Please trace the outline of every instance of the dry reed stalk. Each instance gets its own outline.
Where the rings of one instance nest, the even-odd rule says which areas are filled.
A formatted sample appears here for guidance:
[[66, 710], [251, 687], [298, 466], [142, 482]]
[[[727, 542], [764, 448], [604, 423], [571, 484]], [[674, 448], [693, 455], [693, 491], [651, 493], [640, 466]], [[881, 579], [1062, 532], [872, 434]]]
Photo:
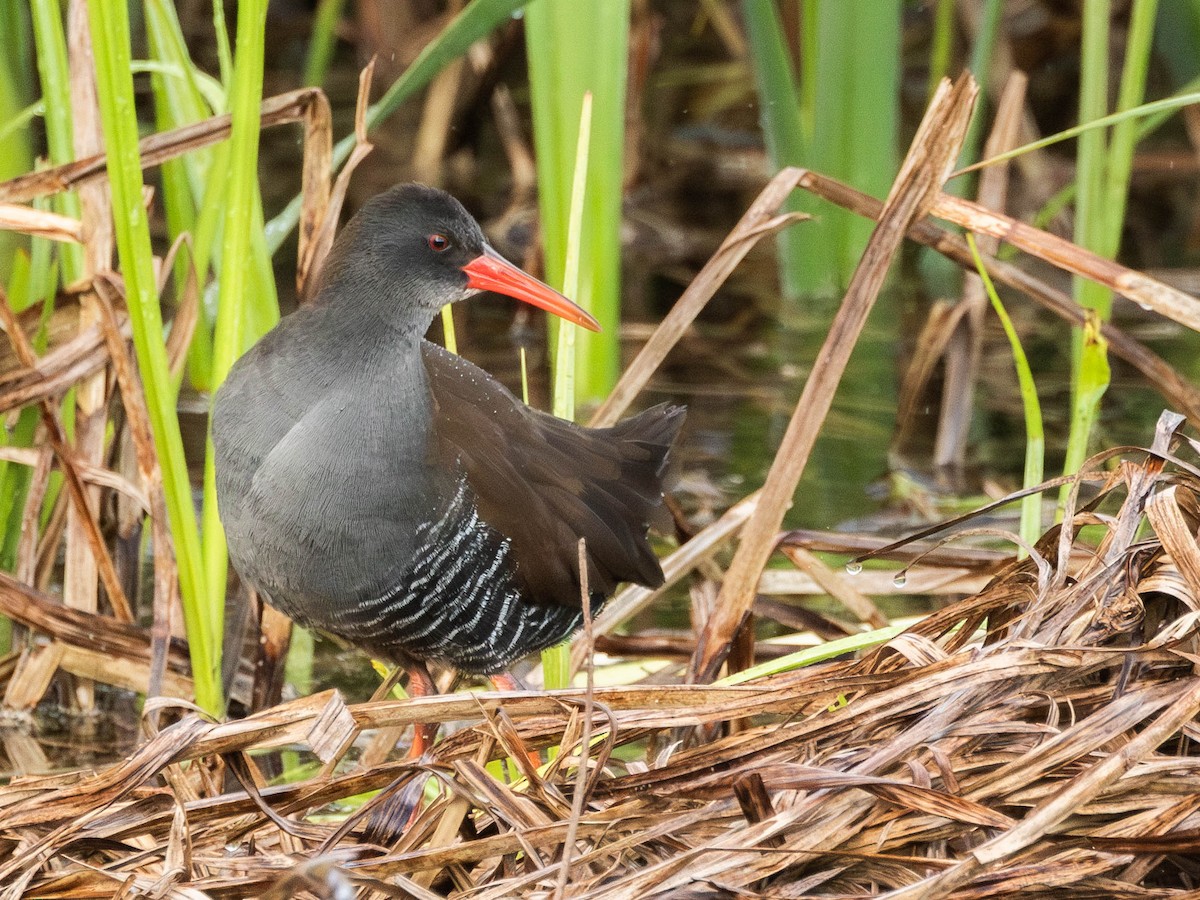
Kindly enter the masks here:
[[[103, 335], [97, 326], [81, 331], [77, 329], [79, 307], [76, 296], [60, 298], [51, 322], [50, 334], [51, 348], [30, 367], [25, 367], [12, 348], [11, 340], [4, 342], [0, 352], [0, 412], [8, 412], [26, 405], [59, 396], [74, 382], [105, 365], [107, 358]], [[26, 343], [30, 342], [42, 310], [39, 304], [16, 317], [18, 325], [26, 335]], [[127, 316], [119, 315], [122, 336], [128, 340], [130, 333]]]
[[[133, 613], [106, 548], [94, 539], [99, 533], [97, 518], [102, 492], [94, 485], [87, 486], [81, 498], [74, 487], [71, 491], [73, 502], [67, 512], [63, 574], [63, 596], [65, 604], [95, 614], [99, 608], [99, 578], [103, 582], [115, 615], [125, 621], [132, 621]], [[98, 100], [91, 34], [86, 3], [71, 0], [67, 16], [74, 153], [78, 159], [103, 151], [105, 145]], [[75, 385], [73, 461], [69, 462], [62, 455], [66, 445], [54, 447], [65, 468], [81, 464], [102, 468], [105, 456], [105, 433], [108, 422], [108, 380], [103, 370], [88, 376]], [[81, 228], [88, 238], [83, 248], [82, 271], [76, 274], [85, 281], [112, 268], [115, 245], [111, 198], [106, 181], [97, 181], [80, 187]], [[80, 331], [100, 323], [101, 317], [92, 294], [86, 292], [80, 295]], [[89, 711], [94, 707], [94, 685], [86, 678], [75, 684], [75, 701], [82, 710]], [[51, 407], [43, 404], [43, 421]]]
[[[299, 232], [302, 255], [315, 230], [324, 219], [328, 200], [332, 153], [331, 140], [332, 128], [328, 99], [319, 88], [303, 88], [264, 99], [260, 109], [262, 127], [299, 122], [304, 126], [303, 206]], [[71, 163], [36, 171], [0, 183], [0, 202], [19, 203], [73, 189], [79, 189], [105, 178], [106, 158], [102, 152], [93, 152]], [[230, 114], [222, 114], [191, 125], [149, 135], [138, 143], [143, 168], [150, 168], [194, 150], [217, 143], [229, 137], [231, 122]]]
[[154, 586], [151, 664], [146, 689], [148, 697], [159, 696], [166, 671], [171, 612], [178, 602], [177, 569], [169, 526], [165, 495], [140, 378], [126, 342], [122, 335], [112, 300], [113, 291], [106, 279], [97, 279], [95, 304], [119, 388], [128, 430], [134, 445], [140, 482], [147, 494], [142, 509], [149, 514], [154, 542]]
[[[860, 588], [861, 582], [851, 583], [836, 572], [813, 553], [797, 546], [781, 546], [781, 552], [796, 566], [797, 572], [809, 576], [818, 586], [821, 593], [827, 594], [847, 608], [862, 622], [874, 628], [883, 628], [889, 623], [870, 598]], [[762, 575], [755, 592], [762, 591]]]
[[605, 427], [615, 424], [707, 303], [741, 261], [759, 240], [808, 217], [801, 214], [774, 214], [798, 182], [802, 171], [795, 169], [785, 169], [776, 174], [756, 198], [710, 259], [692, 281], [622, 375], [604, 402], [588, 421], [590, 427]]
[[83, 227], [80, 221], [70, 217], [21, 205], [9, 203], [0, 203], [0, 230], [13, 231], [63, 242], [83, 243]]
[[[110, 617], [96, 615], [66, 607], [53, 598], [40, 593], [31, 587], [4, 573], [0, 573], [0, 613], [40, 633], [48, 635], [70, 647], [97, 652], [114, 658], [135, 668], [126, 672], [130, 676], [115, 682], [136, 691], [146, 691], [147, 683], [134, 675], [151, 658], [151, 642], [146, 630]], [[175, 678], [188, 672], [187, 654], [179, 643], [175, 641], [167, 651], [168, 663]], [[177, 696], [190, 696], [190, 682], [175, 683], [185, 691]]]
[[992, 236], [1074, 275], [1102, 284], [1145, 309], [1153, 311], [1194, 331], [1200, 331], [1200, 301], [1190, 295], [1139, 272], [1131, 270], [1113, 261], [1097, 256], [1058, 236], [952, 195], [941, 194], [929, 213], [973, 232]]
[[[983, 888], [1047, 898], [1066, 888], [1118, 891], [1136, 859], [1161, 859], [1161, 851], [1128, 849], [1141, 838], [1193, 822], [1200, 763], [1179, 740], [1200, 702], [1187, 658], [1169, 649], [1196, 639], [1200, 562], [1164, 593], [1174, 565], [1136, 538], [1131, 522], [1146, 521], [1185, 558], [1197, 556], [1195, 533], [1199, 483], [1186, 468], [1147, 469], [1130, 460], [1106, 496], [1121, 501], [1130, 486], [1146, 479], [1166, 490], [1133, 492], [1146, 500], [1142, 509], [1125, 502], [1103, 521], [1111, 537], [1109, 551], [1135, 592], [1142, 578], [1164, 627], [1131, 644], [1122, 635], [1084, 627], [1079, 643], [1054, 647], [1039, 632], [1015, 638], [1005, 612], [1047, 606], [1039, 621], [1052, 628], [1055, 610], [1075, 609], [1079, 623], [1098, 622], [1099, 605], [1080, 604], [1077, 586], [1035, 588], [1018, 565], [984, 592], [929, 617], [903, 637], [859, 660], [831, 662], [740, 689], [596, 689], [596, 701], [610, 711], [594, 723], [626, 744], [647, 731], [755, 715], [759, 724], [746, 732], [663, 757], [651, 768], [609, 759], [574, 826], [583, 848], [572, 866], [571, 895], [595, 898], [676, 897], [705, 886], [813, 896], [894, 889], [902, 896], [969, 896]], [[574, 775], [560, 770], [551, 783], [501, 783], [482, 772], [480, 752], [505, 753], [484, 731], [464, 730], [435, 748], [433, 766], [452, 791], [425, 811], [426, 841], [391, 854], [355, 841], [355, 831], [299, 868], [285, 855], [274, 823], [242, 794], [211, 794], [183, 803], [183, 820], [159, 790], [137, 791], [168, 763], [300, 740], [315, 743], [326, 756], [357, 729], [434, 713], [482, 723], [481, 709], [503, 708], [523, 742], [553, 741], [578, 728], [579, 707], [561, 708], [558, 695], [437, 697], [424, 704], [374, 703], [343, 710], [330, 694], [222, 726], [185, 721], [164, 731], [127, 763], [91, 780], [25, 779], [0, 792], [0, 872], [51, 898], [81, 887], [112, 890], [112, 876], [70, 861], [84, 854], [114, 856], [116, 839], [138, 852], [137, 883], [146, 884], [175, 871], [174, 889], [222, 897], [244, 896], [302, 876], [384, 891], [441, 897], [452, 882], [483, 897], [531, 896], [554, 889], [577, 795]], [[262, 790], [263, 801], [288, 818], [389, 781], [408, 764], [387, 763], [367, 770]], [[1074, 834], [1121, 835], [1120, 849], [1071, 849], [1047, 829], [1069, 813]], [[243, 842], [254, 836], [254, 853], [231, 858], [223, 852], [235, 820]], [[464, 811], [479, 836], [453, 839], [435, 823], [463, 820]], [[749, 822], [733, 787], [759, 782]], [[308, 825], [298, 833], [316, 838], [334, 825]], [[185, 828], [193, 869], [179, 862]], [[68, 846], [58, 870], [38, 868]], [[1125, 668], [1132, 672], [1118, 695], [1112, 690]], [[159, 850], [147, 854], [132, 848], [146, 839]], [[995, 623], [984, 638], [973, 631], [984, 620]]]
[[[986, 586], [992, 574], [971, 569], [954, 567], [927, 567], [922, 564], [910, 572], [905, 570], [906, 581], [902, 586], [897, 585], [895, 571], [865, 570], [854, 578], [853, 584], [856, 590], [869, 597], [900, 594], [921, 596], [936, 595], [958, 595], [978, 592]], [[758, 585], [758, 593], [766, 597], [781, 595], [805, 596], [810, 595], [829, 595], [829, 590], [803, 571], [768, 569], [763, 572]]]
[[[312, 108], [318, 112], [306, 113], [306, 159], [303, 195], [306, 199], [306, 206], [301, 218], [301, 244], [298, 252], [297, 275], [297, 297], [307, 298], [309, 287], [317, 281], [325, 259], [331, 247], [351, 176], [359, 164], [374, 149], [367, 135], [366, 117], [375, 65], [373, 58], [360, 74], [355, 113], [355, 145], [331, 189], [329, 182], [331, 159], [331, 128], [327, 101]], [[307, 141], [309, 137], [317, 143], [310, 163], [307, 151]], [[318, 195], [310, 203], [307, 199], [310, 188]]]
[[732, 640], [752, 604], [758, 579], [774, 548], [776, 536], [851, 353], [892, 261], [910, 225], [928, 212], [961, 149], [977, 89], [968, 74], [951, 86], [947, 81], [938, 87], [901, 169], [816, 360], [764, 485], [762, 499], [743, 531], [741, 543], [722, 585], [714, 613], [705, 624], [693, 662], [692, 675], [702, 681], [714, 679]]
[[[97, 522], [90, 490], [80, 473], [81, 465], [88, 465], [88, 460], [79, 458], [68, 440], [57, 410], [48, 398], [39, 399], [39, 411], [48, 435], [48, 440], [60, 462], [73, 508], [78, 510], [83, 536], [88, 542], [116, 615], [124, 621], [132, 621], [132, 612]], [[18, 357], [27, 369], [37, 369], [38, 361], [24, 331], [12, 312], [7, 297], [0, 288], [0, 319]]]
[[[953, 323], [944, 331], [945, 353], [943, 388], [933, 462], [939, 468], [951, 466], [961, 469], [966, 460], [967, 436], [971, 421], [983, 342], [984, 321], [989, 303], [983, 284], [977, 273], [967, 272], [964, 279], [963, 295], [950, 317]], [[984, 148], [985, 158], [1004, 152], [1017, 145], [1028, 80], [1024, 73], [1013, 71], [1001, 95], [992, 129]], [[912, 381], [902, 389], [897, 414], [897, 433], [893, 445], [899, 445], [905, 424], [918, 421], [916, 405], [933, 368], [930, 362], [922, 373], [914, 371]], [[1009, 166], [992, 166], [979, 178], [978, 199], [982, 206], [1000, 210], [1006, 209]], [[998, 251], [998, 241], [989, 237], [980, 237], [979, 248], [993, 256]], [[932, 361], [942, 355], [940, 350], [934, 350], [926, 357]]]
[[[1200, 390], [1158, 355], [1110, 323], [1101, 323], [1101, 332], [1111, 351], [1141, 372], [1149, 384], [1192, 419], [1200, 422]], [[1018, 290], [1055, 315], [1072, 324], [1082, 326], [1086, 320], [1083, 311], [1069, 295], [1054, 288], [1015, 265], [981, 253], [985, 268], [994, 281]], [[798, 186], [824, 199], [869, 218], [878, 218], [882, 207], [880, 201], [826, 176], [805, 170]], [[969, 270], [974, 270], [974, 261], [964, 239], [927, 220], [915, 223], [909, 232], [910, 239], [932, 248]]]

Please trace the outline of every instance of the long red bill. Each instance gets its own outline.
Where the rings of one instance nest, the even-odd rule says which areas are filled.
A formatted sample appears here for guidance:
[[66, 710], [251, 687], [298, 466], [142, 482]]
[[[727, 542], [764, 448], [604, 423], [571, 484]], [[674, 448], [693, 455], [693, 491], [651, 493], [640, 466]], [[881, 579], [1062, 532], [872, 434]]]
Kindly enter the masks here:
[[570, 322], [596, 332], [601, 330], [599, 322], [586, 311], [563, 295], [523, 271], [505, 259], [489, 246], [485, 246], [483, 253], [463, 267], [468, 276], [468, 286], [474, 289], [492, 291], [526, 302], [550, 312]]

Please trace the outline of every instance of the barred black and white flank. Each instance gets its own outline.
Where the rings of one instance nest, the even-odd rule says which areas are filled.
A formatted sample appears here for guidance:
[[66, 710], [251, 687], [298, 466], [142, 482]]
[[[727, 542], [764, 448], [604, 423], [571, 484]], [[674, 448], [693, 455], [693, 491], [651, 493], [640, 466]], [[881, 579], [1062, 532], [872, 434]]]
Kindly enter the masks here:
[[335, 624], [324, 626], [386, 658], [435, 659], [472, 673], [495, 673], [503, 670], [515, 659], [558, 643], [581, 626], [582, 611], [564, 606], [526, 602], [517, 582], [511, 543], [480, 519], [465, 478], [438, 521], [418, 526], [416, 551], [411, 564], [388, 592], [335, 610]]

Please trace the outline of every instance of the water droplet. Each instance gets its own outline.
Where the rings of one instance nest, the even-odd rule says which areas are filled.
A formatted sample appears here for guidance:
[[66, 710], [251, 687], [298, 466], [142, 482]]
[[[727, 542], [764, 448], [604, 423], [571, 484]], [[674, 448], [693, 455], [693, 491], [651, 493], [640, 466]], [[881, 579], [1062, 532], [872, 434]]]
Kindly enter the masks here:
[[855, 561], [851, 561], [845, 564], [845, 571], [850, 575], [856, 575], [862, 572], [863, 567], [861, 562]]
[[893, 577], [893, 585], [897, 588], [903, 588], [907, 582], [907, 573], [902, 570]]

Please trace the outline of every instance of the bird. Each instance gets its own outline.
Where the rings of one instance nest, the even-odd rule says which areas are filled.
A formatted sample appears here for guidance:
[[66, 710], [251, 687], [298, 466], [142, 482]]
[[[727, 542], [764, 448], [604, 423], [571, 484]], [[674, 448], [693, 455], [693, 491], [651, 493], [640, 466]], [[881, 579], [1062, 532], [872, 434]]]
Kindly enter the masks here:
[[430, 690], [426, 663], [433, 661], [461, 672], [501, 678], [518, 659], [566, 640], [582, 626], [578, 542], [585, 540], [589, 602], [596, 613], [620, 582], [659, 587], [664, 575], [646, 536], [649, 528], [671, 525], [662, 490], [669, 454], [686, 414], [682, 405], [660, 404], [608, 428], [586, 428], [530, 408], [479, 367], [423, 338], [442, 306], [488, 291], [509, 295], [593, 331], [600, 327], [587, 311], [503, 258], [487, 241], [478, 222], [448, 192], [404, 183], [369, 199], [339, 232], [308, 302], [282, 320], [234, 363], [213, 401], [211, 424], [218, 504], [231, 564], [261, 598], [302, 625], [333, 634], [381, 659], [404, 666]]

